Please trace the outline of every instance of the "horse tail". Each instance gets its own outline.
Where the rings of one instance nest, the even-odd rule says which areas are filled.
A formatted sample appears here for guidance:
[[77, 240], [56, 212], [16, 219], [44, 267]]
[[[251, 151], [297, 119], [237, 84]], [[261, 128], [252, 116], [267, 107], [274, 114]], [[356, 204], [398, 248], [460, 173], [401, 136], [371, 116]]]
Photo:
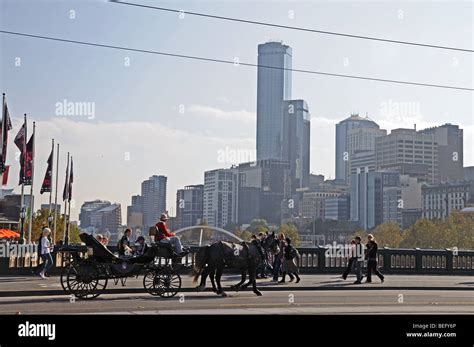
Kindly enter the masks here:
[[196, 254], [194, 263], [193, 272], [194, 277], [193, 280], [193, 284], [196, 284], [200, 275], [201, 275], [203, 269], [206, 264], [209, 257], [210, 250], [210, 246], [208, 245], [200, 248]]

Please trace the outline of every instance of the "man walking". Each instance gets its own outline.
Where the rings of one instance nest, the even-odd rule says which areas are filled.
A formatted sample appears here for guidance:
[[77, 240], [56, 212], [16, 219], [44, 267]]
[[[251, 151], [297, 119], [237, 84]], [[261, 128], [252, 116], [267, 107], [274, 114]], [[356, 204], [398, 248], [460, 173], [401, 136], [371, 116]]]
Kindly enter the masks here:
[[361, 284], [362, 278], [362, 268], [364, 260], [364, 247], [361, 243], [361, 239], [358, 235], [354, 238], [355, 242], [355, 254], [353, 254], [354, 272], [355, 270], [357, 280], [353, 283], [356, 284]]
[[366, 257], [368, 262], [367, 267], [367, 276], [366, 283], [370, 283], [372, 282], [371, 278], [372, 272], [379, 277], [382, 283], [384, 282], [384, 276], [378, 271], [377, 266], [377, 256], [378, 246], [372, 234], [369, 234], [368, 237], [367, 250]]

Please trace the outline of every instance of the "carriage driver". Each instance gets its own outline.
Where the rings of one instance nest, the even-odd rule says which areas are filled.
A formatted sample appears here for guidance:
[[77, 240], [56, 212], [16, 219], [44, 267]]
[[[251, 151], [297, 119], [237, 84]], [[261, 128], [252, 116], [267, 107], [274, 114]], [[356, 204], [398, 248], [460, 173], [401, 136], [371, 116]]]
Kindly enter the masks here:
[[165, 222], [169, 219], [166, 213], [162, 213], [158, 222], [155, 226], [156, 226], [155, 242], [158, 242], [164, 244], [170, 244], [173, 250], [177, 255], [181, 257], [187, 254], [189, 250], [183, 250], [183, 248], [180, 239], [175, 234], [170, 232]]

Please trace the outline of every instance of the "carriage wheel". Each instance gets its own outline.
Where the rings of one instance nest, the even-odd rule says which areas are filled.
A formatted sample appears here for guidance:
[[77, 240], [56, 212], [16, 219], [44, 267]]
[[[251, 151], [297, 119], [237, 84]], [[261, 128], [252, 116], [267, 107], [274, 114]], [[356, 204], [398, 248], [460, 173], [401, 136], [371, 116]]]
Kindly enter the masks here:
[[143, 280], [144, 287], [147, 292], [152, 295], [156, 296], [160, 296], [164, 298], [169, 298], [173, 297], [178, 293], [181, 286], [181, 279], [180, 275], [173, 271], [173, 270], [169, 268], [167, 269], [163, 269], [151, 270], [146, 273]]
[[106, 277], [100, 275], [104, 272], [96, 265], [92, 264], [81, 264], [76, 266], [69, 266], [67, 273], [67, 284], [68, 292], [80, 299], [93, 299], [100, 295], [106, 288], [108, 281]]

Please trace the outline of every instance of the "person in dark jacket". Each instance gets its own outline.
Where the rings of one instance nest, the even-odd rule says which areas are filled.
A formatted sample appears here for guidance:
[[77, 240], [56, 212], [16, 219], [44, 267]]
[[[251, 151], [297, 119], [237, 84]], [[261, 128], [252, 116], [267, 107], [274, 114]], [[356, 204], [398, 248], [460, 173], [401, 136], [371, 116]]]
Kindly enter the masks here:
[[353, 266], [355, 250], [355, 246], [356, 242], [355, 239], [352, 239], [349, 247], [349, 251], [348, 262], [347, 266], [342, 275], [342, 277], [345, 281], [347, 278], [347, 277]]
[[368, 234], [368, 242], [366, 246], [367, 248], [366, 254], [367, 264], [367, 276], [366, 283], [370, 283], [372, 282], [371, 278], [372, 272], [379, 277], [382, 283], [384, 282], [384, 276], [378, 271], [377, 266], [377, 256], [378, 246], [372, 234]]
[[132, 250], [130, 246], [130, 239], [132, 231], [130, 231], [132, 230], [127, 228], [124, 233], [124, 234], [118, 243], [118, 252], [119, 256], [123, 256], [127, 254], [130, 255], [132, 254]]
[[[283, 250], [283, 264], [282, 262], [283, 278], [277, 283], [285, 283], [286, 275], [287, 273], [296, 277], [296, 283], [300, 283], [299, 271], [297, 263], [299, 256], [298, 250], [292, 246], [290, 238], [286, 237], [285, 240], [285, 246]], [[290, 277], [290, 282], [293, 282], [293, 277]]]

